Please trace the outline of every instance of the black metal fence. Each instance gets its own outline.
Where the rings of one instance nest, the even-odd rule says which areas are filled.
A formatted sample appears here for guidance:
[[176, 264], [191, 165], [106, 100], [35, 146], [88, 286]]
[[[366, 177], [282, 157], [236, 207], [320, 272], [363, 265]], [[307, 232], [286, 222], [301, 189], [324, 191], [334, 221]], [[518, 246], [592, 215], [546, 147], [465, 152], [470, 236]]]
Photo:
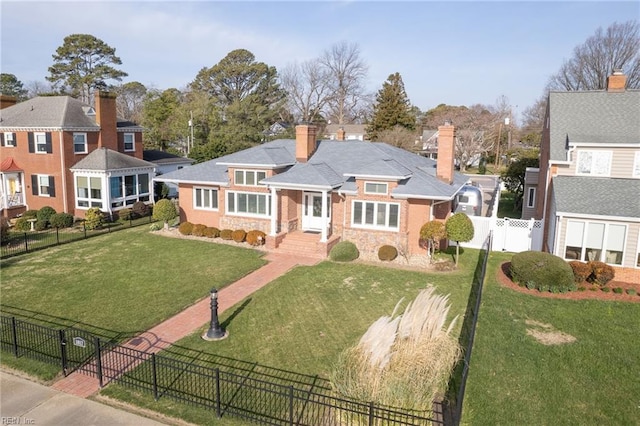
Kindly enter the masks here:
[[179, 360], [180, 353], [169, 350], [162, 355], [143, 352], [129, 346], [103, 340], [78, 328], [55, 329], [8, 316], [0, 315], [0, 348], [18, 357], [28, 357], [59, 366], [65, 376], [76, 370], [97, 378], [101, 387], [112, 382], [149, 394], [156, 399], [167, 398], [214, 411], [217, 417], [229, 416], [241, 418], [263, 424], [282, 425], [411, 425], [444, 424], [441, 411], [421, 412], [398, 409], [335, 397], [325, 383], [318, 383], [317, 377], [307, 381], [287, 379], [284, 375], [262, 370], [251, 363], [235, 362], [245, 365], [238, 367], [229, 362], [216, 363], [206, 359]]
[[458, 363], [450, 380], [446, 400], [446, 406], [444, 410], [445, 418], [445, 423], [457, 426], [461, 422], [463, 403], [475, 334], [480, 308], [481, 301], [488, 260], [490, 252], [492, 232], [490, 232], [483, 244], [476, 268], [459, 339], [459, 343], [463, 350], [464, 356]]
[[154, 222], [151, 215], [126, 221], [108, 222], [104, 224], [98, 229], [88, 230], [83, 222], [71, 228], [55, 228], [39, 231], [11, 232], [4, 238], [0, 247], [0, 258], [6, 258], [54, 246], [85, 239], [99, 235], [133, 227], [150, 224]]

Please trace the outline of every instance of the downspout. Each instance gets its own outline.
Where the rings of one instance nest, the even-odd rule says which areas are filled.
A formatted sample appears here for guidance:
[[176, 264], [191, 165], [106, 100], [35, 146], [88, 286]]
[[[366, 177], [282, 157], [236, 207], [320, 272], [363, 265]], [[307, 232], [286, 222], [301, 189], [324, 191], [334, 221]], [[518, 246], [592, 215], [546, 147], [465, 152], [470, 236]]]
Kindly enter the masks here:
[[278, 213], [277, 204], [278, 206], [277, 199], [277, 192], [275, 187], [270, 187], [271, 197], [271, 223], [270, 236], [277, 236], [277, 219]]
[[65, 154], [63, 142], [63, 133], [61, 129], [59, 132], [59, 140], [61, 165], [62, 185], [62, 192], [64, 209], [64, 213], [69, 213], [68, 209], [67, 200], [66, 173], [65, 163], [66, 165], [65, 158]]

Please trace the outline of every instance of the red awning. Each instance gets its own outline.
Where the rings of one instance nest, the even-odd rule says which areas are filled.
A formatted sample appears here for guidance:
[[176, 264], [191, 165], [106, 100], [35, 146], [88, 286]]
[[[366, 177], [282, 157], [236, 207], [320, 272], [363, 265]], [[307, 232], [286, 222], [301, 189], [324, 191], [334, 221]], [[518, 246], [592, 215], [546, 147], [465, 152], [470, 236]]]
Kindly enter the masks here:
[[3, 172], [22, 171], [22, 168], [21, 168], [17, 165], [12, 157], [8, 157], [4, 159], [0, 165], [0, 171]]

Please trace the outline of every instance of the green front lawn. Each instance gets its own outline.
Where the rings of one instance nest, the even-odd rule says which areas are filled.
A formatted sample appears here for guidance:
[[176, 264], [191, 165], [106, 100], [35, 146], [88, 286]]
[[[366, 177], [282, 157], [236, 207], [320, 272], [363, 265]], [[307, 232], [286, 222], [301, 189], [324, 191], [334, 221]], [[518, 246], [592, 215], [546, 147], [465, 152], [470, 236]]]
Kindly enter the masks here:
[[[515, 292], [498, 284], [495, 278], [495, 272], [501, 262], [509, 260], [511, 255], [492, 253], [484, 292], [466, 392], [463, 423], [475, 425], [552, 424], [596, 425], [611, 424], [637, 424], [640, 417], [640, 339], [638, 334], [640, 321], [640, 305], [636, 303], [584, 300], [580, 301], [545, 299]], [[560, 331], [576, 339], [571, 343], [544, 344], [534, 338], [532, 334], [558, 341]]]
[[123, 336], [138, 333], [181, 311], [203, 297], [207, 297], [212, 287], [221, 288], [265, 264], [259, 251], [197, 241], [164, 237], [150, 233], [146, 225], [28, 254], [2, 261], [2, 280], [0, 287], [2, 294], [2, 312], [6, 315], [15, 313], [30, 315], [29, 311], [45, 314], [42, 318], [59, 317], [63, 323], [85, 323]]

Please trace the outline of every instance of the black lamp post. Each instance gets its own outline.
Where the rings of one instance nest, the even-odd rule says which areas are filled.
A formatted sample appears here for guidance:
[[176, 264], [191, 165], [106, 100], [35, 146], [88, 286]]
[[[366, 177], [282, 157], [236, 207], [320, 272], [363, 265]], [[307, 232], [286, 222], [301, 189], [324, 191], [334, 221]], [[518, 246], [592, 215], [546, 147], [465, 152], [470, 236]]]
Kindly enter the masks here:
[[210, 326], [208, 330], [202, 337], [203, 339], [208, 340], [220, 340], [227, 337], [228, 333], [220, 326], [218, 318], [218, 296], [217, 289], [213, 288], [210, 292], [211, 298], [210, 307], [211, 305], [211, 319]]

